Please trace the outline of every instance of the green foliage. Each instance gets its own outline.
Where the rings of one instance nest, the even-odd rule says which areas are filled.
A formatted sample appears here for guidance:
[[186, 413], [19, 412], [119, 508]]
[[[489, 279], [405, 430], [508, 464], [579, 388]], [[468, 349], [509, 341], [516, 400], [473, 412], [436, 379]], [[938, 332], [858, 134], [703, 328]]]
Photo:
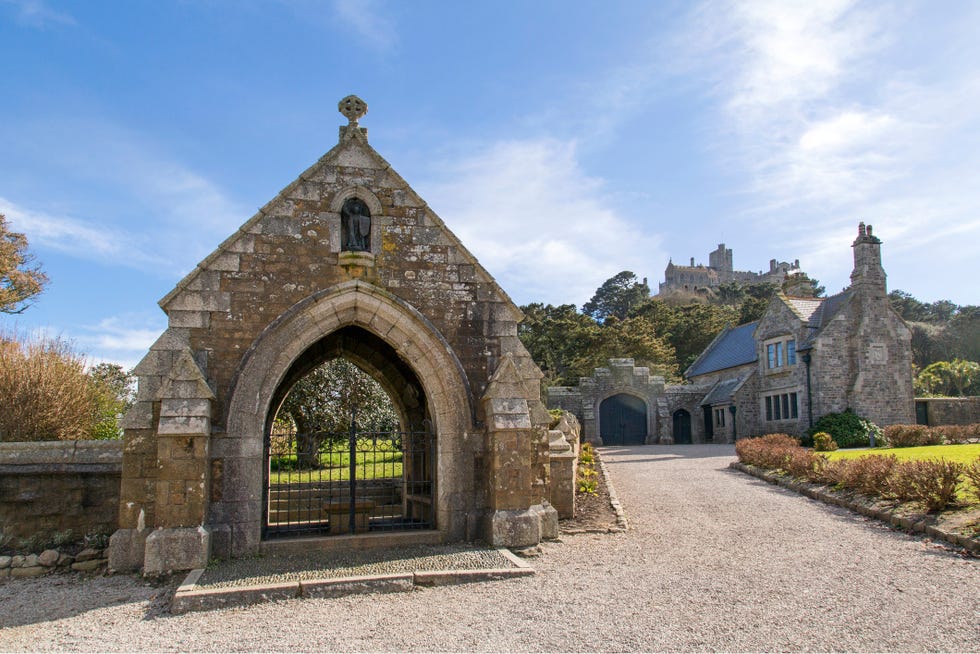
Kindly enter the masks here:
[[819, 452], [832, 451], [837, 450], [838, 446], [831, 436], [831, 435], [825, 432], [816, 432], [812, 437], [814, 449]]
[[24, 234], [10, 231], [5, 216], [0, 213], [0, 313], [17, 314], [23, 312], [29, 305], [31, 300], [42, 292], [49, 279], [34, 262], [34, 257], [28, 250], [28, 241]]
[[852, 410], [848, 409], [843, 412], [827, 414], [819, 419], [809, 431], [811, 439], [817, 432], [827, 432], [840, 448], [868, 447], [870, 443], [870, 436], [874, 436], [876, 445], [882, 445], [882, 430], [872, 422], [856, 415]]
[[959, 306], [947, 300], [940, 300], [930, 303], [922, 302], [901, 290], [894, 290], [888, 294], [893, 307], [909, 324], [912, 334], [913, 361], [918, 368], [922, 369], [938, 361], [960, 359], [968, 361], [980, 361], [980, 307], [971, 305]]
[[578, 470], [576, 485], [577, 492], [581, 494], [597, 494], [598, 486], [598, 473], [595, 467], [596, 462], [594, 449], [590, 443], [583, 443], [579, 453]]
[[915, 390], [918, 395], [929, 396], [952, 396], [961, 397], [980, 394], [980, 363], [958, 359], [951, 361], [938, 361], [931, 364], [920, 371], [914, 380]]
[[598, 288], [593, 296], [582, 308], [583, 313], [590, 316], [598, 322], [603, 323], [608, 317], [615, 317], [621, 320], [626, 318], [634, 307], [647, 299], [651, 294], [645, 278], [641, 283], [632, 271], [622, 271], [606, 281]]
[[93, 439], [104, 440], [121, 438], [122, 432], [118, 422], [135, 401], [135, 377], [131, 372], [127, 373], [120, 365], [109, 363], [99, 363], [89, 369], [88, 374], [92, 379], [98, 390], [94, 409], [98, 420], [93, 429]]
[[582, 361], [581, 354], [592, 348], [598, 339], [601, 328], [591, 317], [578, 312], [575, 306], [570, 304], [557, 306], [534, 303], [520, 307], [526, 318], [518, 327], [520, 339], [545, 376], [542, 382], [543, 386], [562, 385], [576, 385], [579, 377], [590, 375], [593, 371]]
[[352, 416], [359, 431], [388, 432], [399, 429], [399, 418], [389, 396], [377, 382], [353, 363], [343, 358], [336, 358], [324, 363], [299, 380], [290, 390], [277, 413], [277, 420], [281, 425], [284, 420], [293, 423], [297, 436], [297, 467], [303, 469], [319, 466], [317, 453], [326, 438], [343, 438], [350, 428]]

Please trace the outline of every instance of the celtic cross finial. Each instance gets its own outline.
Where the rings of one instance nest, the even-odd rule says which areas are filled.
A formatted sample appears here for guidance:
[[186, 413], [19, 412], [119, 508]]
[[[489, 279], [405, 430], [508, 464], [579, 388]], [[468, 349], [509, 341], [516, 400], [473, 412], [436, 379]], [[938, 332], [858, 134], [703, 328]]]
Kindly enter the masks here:
[[360, 118], [364, 116], [368, 111], [368, 107], [365, 102], [355, 95], [349, 95], [341, 100], [338, 105], [339, 112], [349, 119], [349, 126], [356, 127]]

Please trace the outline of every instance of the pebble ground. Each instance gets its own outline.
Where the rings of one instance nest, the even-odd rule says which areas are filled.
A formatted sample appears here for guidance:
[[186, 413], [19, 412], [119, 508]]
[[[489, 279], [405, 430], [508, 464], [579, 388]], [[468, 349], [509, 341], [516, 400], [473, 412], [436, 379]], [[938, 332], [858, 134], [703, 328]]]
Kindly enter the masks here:
[[164, 609], [169, 588], [154, 587], [129, 576], [89, 579], [77, 575], [7, 581], [0, 584], [0, 651], [703, 651], [980, 651], [980, 560], [963, 558], [923, 539], [911, 537], [835, 507], [829, 507], [726, 468], [732, 457], [731, 446], [645, 446], [602, 450], [631, 526], [626, 534], [576, 534], [545, 545], [543, 556], [532, 561], [536, 576], [496, 582], [420, 589], [407, 593], [293, 600], [171, 617]]

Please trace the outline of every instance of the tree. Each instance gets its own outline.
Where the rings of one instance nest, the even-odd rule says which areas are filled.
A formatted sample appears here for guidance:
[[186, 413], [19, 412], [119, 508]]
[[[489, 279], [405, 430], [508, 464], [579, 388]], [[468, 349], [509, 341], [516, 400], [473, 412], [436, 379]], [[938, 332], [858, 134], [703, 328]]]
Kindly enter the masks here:
[[933, 319], [932, 306], [919, 301], [908, 293], [897, 289], [888, 293], [888, 297], [895, 311], [905, 320], [909, 322], [926, 322]]
[[65, 340], [40, 337], [24, 338], [0, 333], [0, 441], [80, 440], [118, 437], [117, 414], [113, 411], [111, 425], [106, 425], [104, 409], [107, 405], [109, 393], [95, 378], [85, 372], [85, 361]]
[[596, 291], [594, 295], [582, 308], [582, 312], [590, 316], [598, 322], [603, 323], [607, 317], [613, 316], [621, 320], [625, 319], [633, 308], [650, 297], [650, 291], [645, 278], [641, 283], [632, 271], [623, 271], [605, 281]]
[[110, 363], [100, 363], [91, 367], [88, 373], [96, 388], [94, 409], [97, 417], [97, 422], [94, 428], [96, 439], [109, 439], [121, 437], [119, 420], [133, 404], [135, 397], [134, 388], [135, 378], [133, 374], [124, 370], [121, 365]]
[[926, 395], [951, 396], [963, 397], [980, 391], [980, 363], [958, 359], [951, 361], [938, 361], [931, 364], [918, 373], [915, 381], [916, 391]]
[[34, 257], [28, 250], [28, 242], [25, 234], [9, 231], [5, 215], [0, 214], [0, 313], [15, 314], [23, 312], [30, 304], [30, 300], [40, 294], [48, 282], [47, 276], [42, 272], [39, 264], [34, 263]]
[[637, 366], [648, 366], [652, 374], [664, 376], [668, 381], [679, 381], [676, 357], [673, 347], [666, 339], [658, 335], [654, 323], [641, 316], [631, 317], [621, 321], [611, 315], [598, 331], [594, 332], [594, 340], [588, 347], [581, 350], [573, 363], [573, 367], [584, 375], [590, 374], [594, 368], [607, 365], [609, 358], [632, 358]]
[[317, 467], [319, 447], [327, 440], [338, 440], [346, 438], [350, 428], [352, 416], [356, 416], [356, 426], [359, 431], [376, 432], [389, 432], [399, 428], [399, 418], [390, 398], [378, 382], [350, 361], [338, 358], [324, 363], [296, 382], [287, 395], [277, 414], [277, 419], [287, 416], [295, 426], [297, 434], [297, 466], [304, 469]]
[[542, 380], [543, 387], [555, 385], [574, 385], [581, 376], [591, 374], [591, 369], [582, 370], [574, 366], [581, 352], [589, 348], [595, 342], [600, 326], [589, 316], [578, 312], [575, 305], [569, 304], [556, 306], [533, 303], [520, 307], [525, 317], [518, 330], [520, 339], [545, 376]]

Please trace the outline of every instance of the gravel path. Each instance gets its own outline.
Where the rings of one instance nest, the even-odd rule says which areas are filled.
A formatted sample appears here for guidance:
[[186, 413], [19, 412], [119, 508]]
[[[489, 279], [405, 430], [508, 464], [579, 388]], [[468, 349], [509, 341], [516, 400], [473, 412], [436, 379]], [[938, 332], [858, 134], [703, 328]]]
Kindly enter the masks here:
[[73, 576], [0, 583], [0, 650], [321, 651], [596, 651], [659, 650], [980, 651], [980, 560], [966, 559], [838, 509], [822, 505], [725, 468], [732, 457], [731, 446], [646, 446], [602, 449], [632, 527], [626, 534], [564, 536], [563, 542], [546, 544], [533, 577], [474, 585], [420, 589], [409, 593], [298, 600], [171, 617], [161, 610], [165, 592], [127, 576], [87, 580]]

